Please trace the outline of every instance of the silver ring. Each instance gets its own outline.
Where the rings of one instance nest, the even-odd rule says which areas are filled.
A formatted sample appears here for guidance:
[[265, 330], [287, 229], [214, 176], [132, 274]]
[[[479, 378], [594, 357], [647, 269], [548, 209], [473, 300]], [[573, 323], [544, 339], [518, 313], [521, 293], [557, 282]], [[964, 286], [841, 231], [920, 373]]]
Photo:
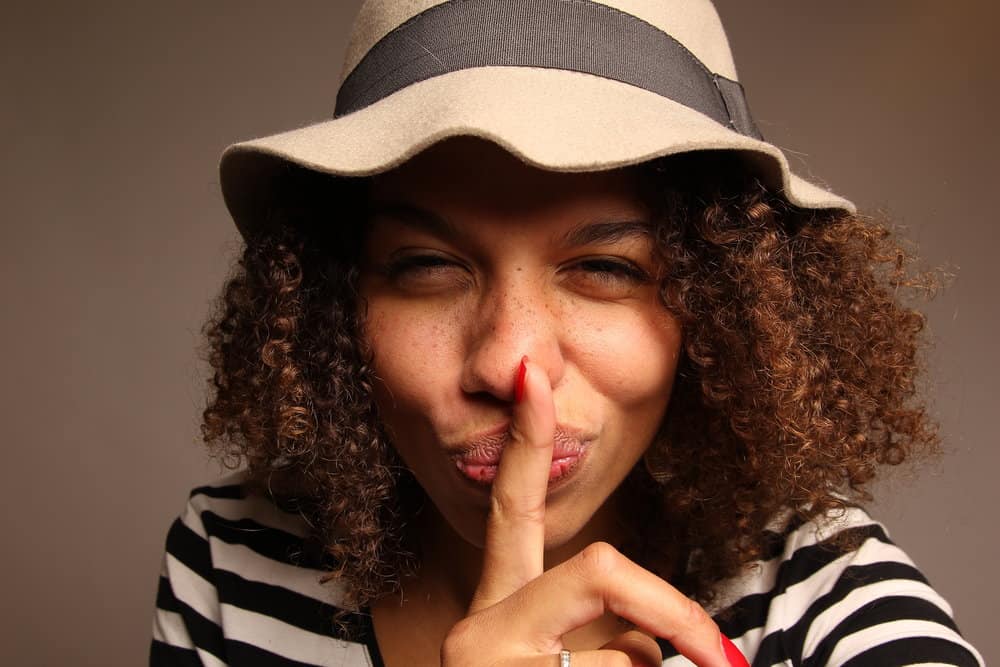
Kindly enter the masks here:
[[571, 667], [571, 654], [569, 650], [564, 649], [559, 652], [560, 663], [560, 667]]

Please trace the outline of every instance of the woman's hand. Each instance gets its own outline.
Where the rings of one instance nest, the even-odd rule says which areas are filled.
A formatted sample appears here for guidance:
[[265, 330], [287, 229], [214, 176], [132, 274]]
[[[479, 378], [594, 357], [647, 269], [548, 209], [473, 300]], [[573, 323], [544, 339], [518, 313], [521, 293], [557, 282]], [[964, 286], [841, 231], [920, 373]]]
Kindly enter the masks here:
[[[492, 490], [482, 574], [467, 617], [454, 626], [446, 637], [442, 649], [443, 667], [516, 666], [556, 667], [564, 635], [610, 612], [629, 620], [646, 633], [666, 639], [690, 660], [703, 667], [729, 667], [718, 629], [707, 612], [663, 580], [628, 559], [607, 543], [595, 543], [547, 572], [543, 572], [545, 508], [555, 426], [554, 408], [550, 384], [542, 371], [528, 361], [522, 397], [514, 409], [510, 442], [503, 452]], [[634, 630], [620, 635], [597, 650], [575, 651], [572, 655], [572, 667], [660, 665], [662, 656], [654, 639]]]

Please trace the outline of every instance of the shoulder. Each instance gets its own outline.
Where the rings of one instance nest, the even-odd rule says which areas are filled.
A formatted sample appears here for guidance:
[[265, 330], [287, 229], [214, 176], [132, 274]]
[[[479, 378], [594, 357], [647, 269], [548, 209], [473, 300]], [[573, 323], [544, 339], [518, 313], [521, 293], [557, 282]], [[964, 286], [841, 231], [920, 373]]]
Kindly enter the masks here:
[[250, 663], [259, 664], [369, 665], [364, 644], [346, 641], [338, 636], [333, 620], [342, 599], [337, 586], [322, 583], [321, 555], [309, 550], [308, 525], [302, 517], [282, 510], [265, 496], [251, 492], [241, 472], [193, 490], [182, 513], [169, 529], [159, 584], [152, 656], [172, 654], [174, 658], [160, 660], [158, 664], [176, 664], [182, 651], [187, 658], [198, 657], [196, 664]]
[[934, 590], [906, 553], [891, 541], [885, 528], [861, 509], [853, 507], [805, 522], [777, 522], [770, 536], [772, 548], [768, 557], [754, 564], [744, 575], [724, 583], [714, 612], [722, 629], [755, 664], [864, 665], [898, 665], [930, 662], [953, 665], [982, 665], [982, 657], [959, 635], [949, 603]]

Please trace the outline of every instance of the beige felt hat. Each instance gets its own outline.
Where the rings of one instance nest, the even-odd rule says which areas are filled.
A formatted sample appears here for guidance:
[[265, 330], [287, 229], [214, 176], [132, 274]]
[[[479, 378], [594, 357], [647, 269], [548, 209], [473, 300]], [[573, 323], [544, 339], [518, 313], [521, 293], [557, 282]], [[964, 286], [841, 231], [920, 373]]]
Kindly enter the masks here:
[[492, 141], [534, 166], [557, 171], [597, 171], [640, 163], [657, 157], [697, 150], [738, 150], [763, 182], [800, 207], [855, 209], [848, 201], [793, 174], [781, 150], [762, 139], [750, 115], [721, 22], [710, 0], [367, 0], [354, 23], [333, 120], [229, 146], [221, 159], [221, 184], [226, 203], [243, 235], [263, 226], [290, 190], [277, 185], [303, 169], [338, 176], [366, 176], [390, 170], [441, 139], [466, 134]]

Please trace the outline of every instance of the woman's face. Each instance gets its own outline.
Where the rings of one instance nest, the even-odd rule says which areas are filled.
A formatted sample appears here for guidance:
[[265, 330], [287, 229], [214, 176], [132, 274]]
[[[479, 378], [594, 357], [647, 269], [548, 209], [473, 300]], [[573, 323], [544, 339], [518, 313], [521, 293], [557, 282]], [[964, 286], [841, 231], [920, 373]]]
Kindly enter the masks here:
[[664, 414], [675, 373], [682, 331], [658, 299], [647, 209], [638, 196], [632, 173], [559, 174], [532, 169], [488, 143], [472, 140], [450, 140], [375, 180], [371, 194], [372, 216], [359, 285], [366, 305], [366, 339], [380, 383], [376, 386], [376, 404], [398, 452], [450, 526], [472, 545], [482, 546], [493, 465], [507, 438], [517, 367], [525, 354], [546, 371], [552, 386], [557, 421], [556, 450], [566, 449], [563, 465], [554, 465], [546, 510], [546, 547], [556, 549], [581, 531], [629, 472], [648, 446]]

